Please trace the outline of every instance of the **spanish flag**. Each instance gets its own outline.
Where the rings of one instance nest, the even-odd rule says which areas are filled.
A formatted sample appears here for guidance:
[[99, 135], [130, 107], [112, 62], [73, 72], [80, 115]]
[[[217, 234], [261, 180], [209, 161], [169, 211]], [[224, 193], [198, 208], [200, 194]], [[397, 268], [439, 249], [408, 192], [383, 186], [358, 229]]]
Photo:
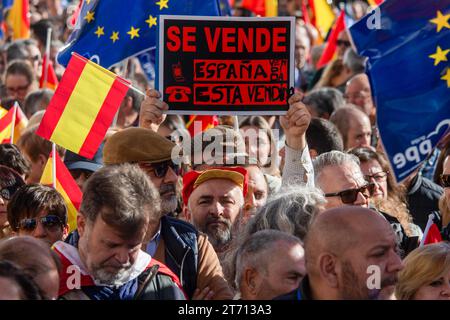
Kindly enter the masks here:
[[[27, 118], [17, 103], [8, 111], [0, 106], [0, 143], [11, 143], [12, 140], [16, 144], [21, 135], [25, 130], [28, 123], [28, 119]], [[12, 134], [11, 129], [14, 122], [14, 134]]]
[[82, 198], [82, 193], [74, 179], [72, 177], [69, 171], [59, 156], [58, 153], [53, 150], [50, 154], [42, 175], [40, 181], [41, 184], [51, 186], [55, 188], [60, 193], [64, 199], [68, 210], [68, 216], [69, 232], [77, 228], [77, 216]]
[[[50, 89], [54, 91], [56, 88], [58, 84], [58, 80], [56, 74], [54, 70], [52, 61], [49, 58], [48, 60], [46, 55], [44, 55], [43, 62], [43, 70], [40, 78], [39, 85], [40, 88], [46, 88]], [[45, 66], [47, 66], [47, 72], [45, 72]]]
[[13, 40], [22, 39], [26, 39], [30, 37], [30, 30], [29, 7], [29, 0], [14, 0], [14, 2], [8, 13], [7, 19], [9, 27], [11, 27], [13, 31]]
[[379, 5], [384, 1], [382, 0], [368, 0], [369, 5], [373, 7], [375, 7]]
[[72, 57], [52, 98], [36, 133], [41, 136], [73, 152], [90, 159], [95, 155], [129, 87], [130, 83], [98, 65], [75, 53]]
[[323, 39], [331, 28], [335, 19], [335, 15], [332, 9], [326, 0], [309, 0], [310, 6], [313, 12], [313, 22], [314, 26], [318, 29]]
[[333, 58], [335, 54], [337, 47], [337, 40], [338, 36], [345, 28], [345, 12], [342, 10], [331, 32], [324, 51], [317, 64], [317, 68], [321, 68], [330, 62]]
[[241, 6], [241, 7], [249, 10], [255, 13], [256, 15], [264, 17], [274, 17], [278, 15], [278, 0], [243, 0]]

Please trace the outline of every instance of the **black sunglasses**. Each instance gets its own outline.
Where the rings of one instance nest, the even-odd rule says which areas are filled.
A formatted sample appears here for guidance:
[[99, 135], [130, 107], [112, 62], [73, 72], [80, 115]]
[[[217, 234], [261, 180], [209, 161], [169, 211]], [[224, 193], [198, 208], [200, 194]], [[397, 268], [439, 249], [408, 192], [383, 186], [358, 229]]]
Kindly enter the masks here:
[[348, 41], [342, 40], [337, 40], [336, 42], [337, 46], [341, 46], [342, 45], [346, 47], [348, 47], [352, 44]]
[[71, 169], [69, 171], [71, 175], [75, 180], [79, 178], [83, 173], [84, 175], [86, 180], [90, 178], [90, 176], [95, 172], [91, 171], [82, 169]]
[[442, 186], [445, 188], [450, 188], [450, 174], [441, 174], [441, 177], [440, 175]]
[[325, 197], [330, 197], [339, 196], [344, 204], [353, 204], [357, 199], [359, 193], [362, 193], [365, 198], [370, 198], [373, 193], [375, 188], [375, 184], [373, 183], [369, 183], [359, 188], [353, 189], [349, 189], [334, 193], [329, 193], [325, 194]]
[[57, 231], [58, 229], [63, 227], [63, 223], [61, 219], [57, 216], [55, 215], [49, 215], [39, 218], [29, 218], [21, 220], [18, 225], [18, 229], [28, 232], [33, 232], [36, 228], [38, 223], [38, 219], [41, 224], [42, 224], [44, 228], [51, 232], [53, 231]]
[[169, 160], [170, 161], [166, 161], [158, 163], [152, 163], [140, 162], [139, 165], [145, 169], [153, 172], [156, 177], [159, 178], [164, 178], [167, 173], [169, 168], [172, 168], [176, 175], [180, 175], [180, 167], [176, 164]]

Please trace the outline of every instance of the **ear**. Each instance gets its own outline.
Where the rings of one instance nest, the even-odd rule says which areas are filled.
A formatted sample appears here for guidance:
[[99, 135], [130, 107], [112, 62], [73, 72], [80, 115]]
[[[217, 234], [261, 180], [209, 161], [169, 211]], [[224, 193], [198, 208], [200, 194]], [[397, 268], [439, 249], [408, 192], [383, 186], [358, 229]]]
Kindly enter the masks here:
[[243, 284], [247, 289], [248, 293], [249, 293], [253, 296], [257, 296], [259, 290], [260, 284], [258, 273], [259, 272], [255, 269], [253, 268], [249, 268], [244, 271], [243, 278]]
[[42, 154], [39, 154], [37, 161], [39, 165], [43, 168], [44, 168], [48, 160], [48, 157]]
[[86, 219], [83, 214], [79, 213], [77, 216], [77, 228], [80, 238], [85, 233], [86, 225]]
[[65, 240], [69, 233], [69, 226], [67, 223], [63, 228], [63, 240]]
[[187, 205], [183, 205], [183, 209], [182, 212], [184, 216], [186, 221], [190, 222], [192, 217], [191, 213]]
[[339, 264], [335, 256], [327, 253], [324, 253], [319, 258], [319, 271], [322, 279], [329, 287], [336, 288], [338, 287]]

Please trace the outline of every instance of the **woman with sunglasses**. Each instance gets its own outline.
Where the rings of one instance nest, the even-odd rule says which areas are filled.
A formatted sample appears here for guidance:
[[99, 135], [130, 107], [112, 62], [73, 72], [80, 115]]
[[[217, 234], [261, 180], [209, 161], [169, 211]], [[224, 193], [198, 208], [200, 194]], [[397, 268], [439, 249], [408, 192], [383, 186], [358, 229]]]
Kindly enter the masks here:
[[9, 202], [7, 208], [8, 221], [14, 233], [20, 236], [25, 235], [32, 236], [42, 240], [50, 246], [57, 241], [64, 240], [67, 236], [68, 232], [67, 215], [67, 209], [63, 197], [55, 189], [39, 184], [32, 184], [21, 187], [14, 195]]
[[360, 161], [360, 166], [366, 180], [375, 185], [373, 193], [371, 197], [371, 204], [381, 211], [397, 219], [405, 231], [408, 237], [414, 236], [421, 237], [422, 233], [421, 228], [412, 223], [412, 218], [408, 210], [405, 197], [405, 192], [402, 187], [395, 183], [395, 181], [389, 170], [389, 165], [384, 156], [366, 147], [358, 147], [348, 152], [358, 157]]

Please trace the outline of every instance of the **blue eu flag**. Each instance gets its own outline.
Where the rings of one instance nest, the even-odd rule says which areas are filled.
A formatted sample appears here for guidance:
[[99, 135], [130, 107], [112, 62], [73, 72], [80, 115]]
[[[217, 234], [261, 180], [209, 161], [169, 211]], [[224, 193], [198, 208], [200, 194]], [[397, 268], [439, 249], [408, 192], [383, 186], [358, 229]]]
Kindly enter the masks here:
[[377, 121], [382, 142], [398, 182], [402, 181], [415, 171], [430, 154], [439, 141], [449, 131], [450, 123], [450, 0], [387, 0], [376, 10], [366, 16], [350, 28], [351, 37], [359, 54], [369, 57], [367, 68], [377, 109]]
[[141, 53], [156, 47], [157, 33], [157, 26], [160, 14], [183, 15], [218, 16], [220, 12], [218, 0], [134, 0], [130, 1], [118, 0], [85, 0], [81, 9], [74, 31], [69, 38], [67, 43], [58, 54], [57, 61], [65, 67], [71, 57], [71, 53], [75, 52], [107, 68], [127, 58]]

